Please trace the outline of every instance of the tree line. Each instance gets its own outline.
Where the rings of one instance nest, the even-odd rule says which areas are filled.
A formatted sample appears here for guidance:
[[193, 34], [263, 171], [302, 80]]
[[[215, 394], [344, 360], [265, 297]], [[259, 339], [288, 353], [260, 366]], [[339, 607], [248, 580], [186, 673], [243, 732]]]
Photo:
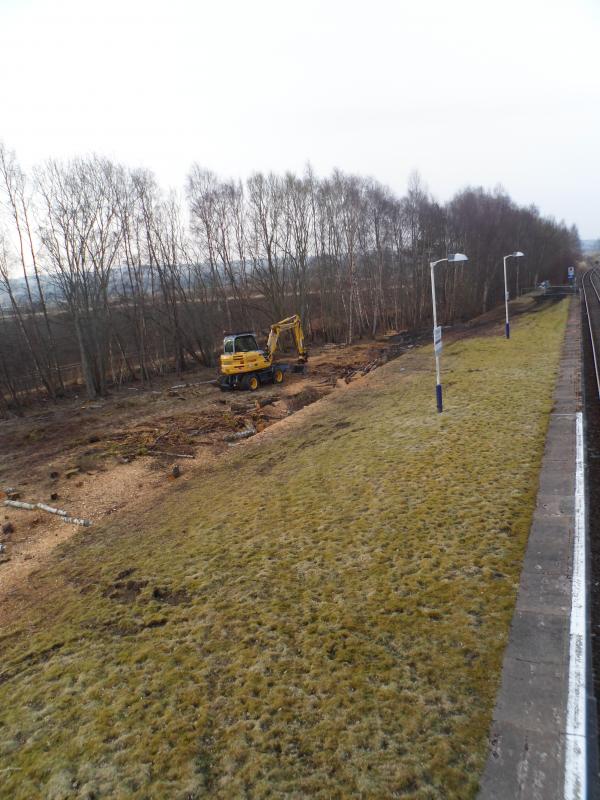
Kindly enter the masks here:
[[269, 324], [292, 313], [300, 313], [310, 341], [350, 342], [390, 330], [419, 329], [431, 322], [429, 261], [453, 251], [467, 252], [469, 263], [445, 266], [438, 274], [438, 312], [443, 323], [469, 318], [489, 309], [503, 299], [502, 256], [519, 248], [527, 255], [511, 264], [510, 289], [512, 296], [544, 279], [561, 282], [567, 267], [580, 256], [578, 231], [541, 215], [535, 207], [520, 207], [501, 189], [464, 188], [447, 203], [438, 203], [414, 174], [402, 198], [377, 181], [337, 170], [321, 179], [308, 167], [302, 176], [255, 173], [247, 181], [224, 180], [195, 163], [189, 171], [184, 193], [164, 192], [150, 171], [130, 168], [97, 155], [64, 162], [50, 160], [26, 176], [13, 153], [0, 144], [0, 413], [17, 412], [37, 393], [52, 401], [81, 381], [90, 399], [105, 394], [110, 386], [126, 381], [151, 382], [154, 376], [170, 370], [181, 373], [193, 364], [214, 365], [224, 330], [265, 331]]

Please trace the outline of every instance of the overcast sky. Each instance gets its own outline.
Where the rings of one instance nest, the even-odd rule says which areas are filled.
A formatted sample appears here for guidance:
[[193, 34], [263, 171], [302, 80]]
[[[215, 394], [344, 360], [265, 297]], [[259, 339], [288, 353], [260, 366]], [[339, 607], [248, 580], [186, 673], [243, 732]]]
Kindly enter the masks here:
[[279, 0], [0, 0], [0, 137], [27, 167], [50, 156], [66, 157], [96, 152], [135, 166], [151, 167], [165, 186], [181, 187], [192, 160], [226, 177], [247, 177], [253, 170], [302, 171], [308, 161], [319, 175], [336, 168], [374, 176], [403, 194], [410, 172], [417, 169], [434, 195], [443, 201], [466, 184], [492, 187], [499, 183], [521, 204], [537, 203], [542, 212], [578, 225], [582, 238], [600, 238], [600, 0]]

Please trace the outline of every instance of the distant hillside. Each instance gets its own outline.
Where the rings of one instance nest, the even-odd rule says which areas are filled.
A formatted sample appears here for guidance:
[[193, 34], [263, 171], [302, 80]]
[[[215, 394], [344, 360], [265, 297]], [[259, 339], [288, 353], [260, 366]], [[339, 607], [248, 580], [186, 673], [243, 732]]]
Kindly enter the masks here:
[[596, 252], [600, 252], [600, 239], [589, 239], [587, 240], [581, 240], [582, 251], [585, 253]]
[[[40, 279], [43, 294], [49, 306], [55, 305], [62, 297], [62, 293], [56, 281], [42, 273]], [[126, 278], [126, 268], [118, 266], [113, 268], [110, 279], [109, 294], [126, 293], [128, 289], [128, 284]], [[21, 276], [15, 276], [10, 279], [13, 294], [19, 302], [27, 301], [27, 289], [25, 279]], [[29, 274], [29, 286], [34, 303], [39, 301], [39, 296], [35, 277]], [[0, 283], [0, 307], [8, 308], [10, 304], [9, 294]], [[149, 291], [151, 283], [149, 271], [144, 277], [144, 285]]]
[[[25, 279], [22, 277], [12, 277], [10, 280], [13, 294], [18, 301], [27, 301], [27, 291]], [[42, 290], [48, 303], [52, 304], [56, 297], [56, 288], [47, 277], [42, 275], [41, 280]], [[9, 308], [10, 302], [8, 293], [2, 285], [0, 285], [0, 307]], [[29, 276], [29, 285], [32, 297], [34, 302], [38, 302], [39, 298], [36, 282], [34, 276]]]
[[[112, 268], [109, 284], [109, 295], [125, 295], [131, 292], [126, 266], [118, 265]], [[56, 305], [63, 297], [61, 289], [56, 280], [51, 278], [47, 274], [41, 273], [40, 280], [43, 293], [48, 306]], [[26, 302], [28, 298], [25, 279], [21, 276], [10, 277], [13, 296], [20, 302]], [[138, 274], [138, 278], [143, 284], [146, 291], [151, 292], [153, 278], [150, 266], [142, 266]], [[29, 285], [34, 304], [40, 300], [34, 275], [29, 274]], [[9, 294], [0, 283], [0, 308], [8, 308], [10, 304]], [[241, 265], [239, 261], [233, 261], [232, 265], [234, 269]], [[207, 264], [201, 264], [202, 268], [208, 269]], [[196, 264], [188, 269], [197, 269]], [[257, 263], [261, 264], [260, 259]]]

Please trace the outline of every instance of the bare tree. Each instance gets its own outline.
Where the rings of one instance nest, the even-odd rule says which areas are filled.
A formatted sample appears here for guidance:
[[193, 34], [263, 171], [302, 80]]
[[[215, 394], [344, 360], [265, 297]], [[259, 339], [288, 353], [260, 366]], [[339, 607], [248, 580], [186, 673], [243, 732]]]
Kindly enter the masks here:
[[19, 409], [32, 393], [42, 391], [51, 399], [63, 390], [67, 365], [77, 358], [90, 398], [125, 380], [151, 381], [154, 374], [173, 369], [181, 373], [191, 362], [212, 365], [223, 328], [257, 328], [294, 311], [301, 314], [311, 337], [351, 343], [363, 335], [375, 336], [386, 329], [422, 328], [432, 318], [428, 261], [453, 250], [468, 252], [469, 265], [444, 268], [438, 283], [440, 319], [447, 321], [477, 314], [503, 300], [502, 255], [519, 248], [528, 255], [509, 276], [513, 293], [544, 278], [559, 279], [580, 251], [577, 230], [541, 216], [536, 208], [519, 208], [502, 189], [465, 188], [444, 206], [433, 200], [417, 173], [411, 177], [406, 195], [400, 198], [376, 181], [338, 171], [320, 180], [308, 166], [303, 176], [255, 173], [243, 186], [193, 164], [186, 185], [189, 221], [185, 221], [178, 194], [165, 194], [150, 171], [128, 169], [96, 156], [63, 163], [51, 161], [38, 170], [30, 187], [12, 154], [0, 147], [0, 219], [6, 228], [0, 252], [0, 414]]
[[109, 160], [93, 157], [88, 159], [80, 159], [64, 164], [51, 160], [37, 175], [39, 190], [45, 204], [45, 213], [42, 223], [42, 238], [50, 261], [52, 274], [66, 303], [74, 326], [78, 344], [82, 371], [88, 395], [91, 399], [105, 393], [107, 358], [110, 335], [108, 301], [108, 292], [112, 268], [119, 249], [121, 233], [118, 223], [114, 165]]

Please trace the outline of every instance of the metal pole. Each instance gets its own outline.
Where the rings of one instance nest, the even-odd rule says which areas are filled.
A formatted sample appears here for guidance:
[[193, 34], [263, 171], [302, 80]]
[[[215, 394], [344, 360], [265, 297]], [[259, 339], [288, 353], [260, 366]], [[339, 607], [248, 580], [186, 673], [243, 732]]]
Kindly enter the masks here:
[[510, 337], [510, 328], [509, 319], [508, 300], [509, 296], [507, 282], [507, 272], [506, 261], [509, 256], [505, 256], [503, 260], [504, 272], [505, 298], [505, 334], [507, 339], [511, 338]]
[[437, 262], [430, 262], [432, 295], [433, 313], [434, 337], [434, 345], [436, 369], [436, 392], [437, 410], [439, 414], [443, 411], [442, 388], [441, 384], [440, 365], [439, 355], [435, 345], [435, 330], [437, 326], [436, 300], [434, 274], [434, 267]]

